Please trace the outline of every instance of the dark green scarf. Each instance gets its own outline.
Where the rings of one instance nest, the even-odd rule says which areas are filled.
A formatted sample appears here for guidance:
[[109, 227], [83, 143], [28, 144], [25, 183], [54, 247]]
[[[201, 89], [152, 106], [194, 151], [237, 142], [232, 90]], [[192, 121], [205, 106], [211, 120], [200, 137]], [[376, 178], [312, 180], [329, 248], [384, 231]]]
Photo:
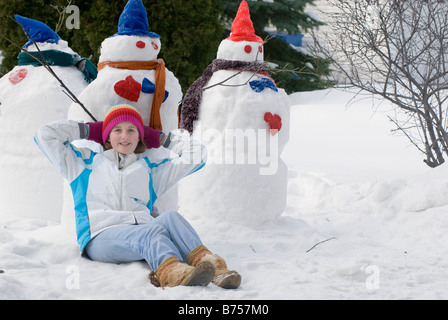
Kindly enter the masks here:
[[97, 75], [97, 69], [95, 65], [89, 60], [85, 58], [81, 58], [78, 54], [71, 54], [55, 50], [45, 50], [47, 51], [35, 52], [24, 52], [20, 53], [18, 57], [19, 61], [19, 66], [31, 65], [34, 66], [41, 66], [40, 62], [34, 58], [29, 55], [31, 55], [42, 61], [42, 54], [49, 66], [57, 66], [66, 67], [75, 66], [83, 73], [85, 77], [85, 81], [89, 83], [96, 79]]

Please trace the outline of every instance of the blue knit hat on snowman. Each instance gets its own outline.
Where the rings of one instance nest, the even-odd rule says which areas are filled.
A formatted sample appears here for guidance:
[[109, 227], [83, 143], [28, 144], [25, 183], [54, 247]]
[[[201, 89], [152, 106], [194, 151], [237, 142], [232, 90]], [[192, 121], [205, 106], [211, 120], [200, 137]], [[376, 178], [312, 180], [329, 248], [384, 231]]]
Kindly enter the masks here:
[[59, 37], [60, 36], [44, 23], [39, 21], [23, 17], [19, 15], [14, 15], [16, 20], [28, 34], [27, 36], [29, 41], [25, 45], [23, 48], [26, 48], [34, 43], [31, 41], [30, 36], [36, 43], [40, 43], [44, 42], [49, 43], [53, 43], [57, 44], [61, 38]]
[[129, 0], [122, 13], [119, 20], [118, 32], [114, 36], [120, 35], [137, 36], [146, 36], [156, 38], [162, 38], [158, 34], [153, 32], [149, 32], [149, 24], [147, 16], [147, 12], [141, 0]]

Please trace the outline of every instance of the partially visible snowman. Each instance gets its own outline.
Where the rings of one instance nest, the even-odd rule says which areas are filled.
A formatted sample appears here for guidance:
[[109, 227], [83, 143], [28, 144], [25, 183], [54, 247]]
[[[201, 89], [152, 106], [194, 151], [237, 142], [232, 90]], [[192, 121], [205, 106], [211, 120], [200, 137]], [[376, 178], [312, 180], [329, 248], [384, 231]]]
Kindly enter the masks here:
[[[58, 81], [35, 59], [23, 51], [18, 57], [19, 61], [16, 67], [0, 79], [0, 201], [1, 207], [0, 214], [14, 215], [19, 217], [60, 221], [62, 206], [62, 192], [63, 180], [58, 172], [42, 156], [33, 140], [34, 135], [38, 128], [50, 122], [67, 118], [68, 110], [72, 102], [63, 91]], [[45, 59], [57, 75], [76, 96], [96, 77], [96, 70], [89, 60], [83, 59], [69, 47], [67, 42], [61, 39], [52, 29], [42, 22], [15, 15], [16, 19], [36, 43], [37, 48], [30, 39], [23, 48], [40, 60]]]
[[[130, 104], [139, 110], [146, 125], [168, 132], [178, 129], [178, 106], [182, 98], [182, 91], [178, 80], [171, 71], [166, 68], [163, 60], [157, 58], [161, 48], [160, 36], [154, 32], [150, 32], [147, 12], [141, 0], [129, 0], [119, 20], [118, 33], [104, 40], [101, 46], [101, 53], [99, 61], [98, 75], [95, 81], [80, 94], [79, 98], [89, 111], [98, 121], [102, 121], [111, 107], [120, 104]], [[164, 195], [159, 198], [156, 203], [156, 208], [161, 213], [168, 210], [176, 210], [178, 205], [177, 192], [177, 187], [174, 187]], [[73, 218], [73, 201], [68, 186], [66, 186], [63, 219], [66, 225], [71, 226]], [[69, 110], [68, 118], [74, 120], [93, 121], [78, 104], [73, 104]], [[167, 149], [159, 148], [154, 152], [163, 159], [170, 155]], [[86, 141], [78, 142], [95, 150], [100, 146]]]
[[204, 169], [180, 182], [180, 210], [192, 218], [207, 217], [242, 223], [248, 225], [257, 225], [273, 220], [282, 213], [286, 205], [287, 187], [287, 167], [280, 156], [289, 139], [290, 113], [290, 101], [285, 91], [277, 87], [273, 79], [269, 77], [264, 59], [263, 40], [255, 34], [247, 2], [242, 1], [232, 27], [232, 34], [221, 43], [218, 49], [217, 57], [198, 80], [194, 83], [186, 93], [181, 115], [181, 127], [192, 132], [194, 137], [203, 141], [209, 152], [209, 159]]
[[[182, 91], [178, 80], [171, 71], [166, 68], [162, 59], [157, 59], [161, 46], [160, 35], [149, 31], [149, 26], [146, 10], [141, 0], [129, 0], [119, 20], [118, 33], [104, 40], [101, 46], [98, 77], [87, 89], [82, 92], [79, 98], [97, 120], [102, 120], [112, 106], [120, 104], [130, 104], [138, 109], [147, 125], [169, 132], [178, 128], [178, 105], [182, 98]], [[69, 118], [89, 121], [93, 120], [75, 103], [69, 110]]]

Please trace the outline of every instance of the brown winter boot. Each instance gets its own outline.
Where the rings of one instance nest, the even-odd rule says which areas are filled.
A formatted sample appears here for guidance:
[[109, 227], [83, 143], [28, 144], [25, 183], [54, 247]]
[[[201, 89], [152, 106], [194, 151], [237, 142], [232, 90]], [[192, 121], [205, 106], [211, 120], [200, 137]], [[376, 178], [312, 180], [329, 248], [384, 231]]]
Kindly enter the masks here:
[[164, 261], [158, 268], [156, 272], [152, 272], [149, 277], [151, 281], [155, 286], [166, 287], [173, 287], [181, 285], [184, 286], [207, 286], [213, 279], [215, 272], [215, 268], [211, 263], [205, 262], [199, 264], [195, 267], [181, 263], [176, 257], [172, 256]]
[[201, 245], [194, 249], [189, 255], [187, 259], [187, 264], [193, 266], [197, 266], [203, 263], [207, 262], [212, 264], [215, 268], [215, 274], [214, 278], [212, 282], [216, 285], [221, 287], [225, 289], [235, 289], [239, 287], [241, 283], [241, 277], [238, 272], [233, 270], [231, 271], [227, 269], [227, 265], [223, 258], [215, 254], [212, 254], [205, 246]]

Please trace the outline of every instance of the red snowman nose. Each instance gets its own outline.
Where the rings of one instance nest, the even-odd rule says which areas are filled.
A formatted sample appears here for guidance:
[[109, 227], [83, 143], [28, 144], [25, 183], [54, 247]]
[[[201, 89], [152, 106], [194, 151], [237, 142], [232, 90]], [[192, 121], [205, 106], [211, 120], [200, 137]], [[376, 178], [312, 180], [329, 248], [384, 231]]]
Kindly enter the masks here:
[[146, 43], [142, 41], [138, 41], [136, 45], [138, 48], [143, 49], [146, 47]]

